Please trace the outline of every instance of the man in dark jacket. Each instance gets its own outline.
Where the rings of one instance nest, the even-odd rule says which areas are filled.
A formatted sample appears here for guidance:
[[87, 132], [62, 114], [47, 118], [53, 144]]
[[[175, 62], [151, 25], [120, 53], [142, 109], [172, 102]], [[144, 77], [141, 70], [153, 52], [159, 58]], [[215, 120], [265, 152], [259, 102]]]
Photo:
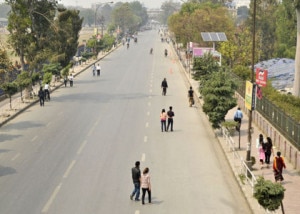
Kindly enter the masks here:
[[172, 105], [171, 107], [170, 105], [169, 110], [167, 113], [168, 118], [167, 131], [169, 130], [169, 125], [171, 128], [171, 132], [173, 132], [173, 118], [175, 115], [172, 109]]
[[162, 95], [165, 96], [166, 94], [166, 93], [168, 86], [166, 78], [164, 78], [161, 84], [162, 91]]
[[45, 95], [44, 91], [42, 87], [40, 87], [40, 89], [38, 93], [39, 100], [40, 102], [40, 106], [44, 106], [44, 103]]
[[135, 167], [132, 168], [132, 178], [134, 186], [134, 189], [131, 195], [130, 194], [130, 199], [133, 200], [134, 195], [135, 197], [135, 201], [139, 201], [140, 199], [139, 200], [140, 190], [140, 182], [141, 174], [139, 166], [140, 168], [140, 163], [141, 162], [137, 161], [136, 160]]

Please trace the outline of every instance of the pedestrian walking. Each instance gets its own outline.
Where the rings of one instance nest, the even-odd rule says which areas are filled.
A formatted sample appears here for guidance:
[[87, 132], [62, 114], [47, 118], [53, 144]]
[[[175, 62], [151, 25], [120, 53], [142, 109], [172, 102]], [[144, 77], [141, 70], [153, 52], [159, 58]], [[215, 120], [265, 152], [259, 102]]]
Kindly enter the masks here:
[[265, 144], [264, 146], [263, 136], [261, 133], [259, 136], [258, 146], [257, 144], [258, 152], [259, 159], [260, 161], [261, 169], [263, 168], [265, 157], [265, 147], [264, 149]]
[[40, 89], [38, 93], [39, 100], [40, 102], [40, 106], [44, 106], [45, 93], [42, 87], [40, 87]]
[[144, 206], [145, 202], [145, 197], [147, 191], [148, 194], [148, 202], [151, 203], [151, 185], [149, 172], [149, 168], [147, 166], [143, 171], [142, 175], [141, 176], [141, 180], [142, 196], [142, 203]]
[[101, 66], [98, 64], [96, 67], [97, 72], [97, 76], [100, 76]]
[[167, 131], [166, 126], [167, 115], [164, 108], [163, 110], [162, 108], [162, 111], [160, 115], [161, 125], [161, 129], [162, 133], [163, 131]]
[[94, 77], [95, 76], [96, 70], [95, 62], [92, 67], [92, 72]]
[[69, 77], [70, 87], [73, 87], [73, 84], [74, 78], [72, 73]]
[[285, 158], [281, 157], [281, 152], [279, 152], [278, 150], [276, 158], [275, 156], [274, 158], [273, 165], [274, 176], [275, 178], [275, 182], [282, 182], [284, 179], [282, 175], [283, 168], [286, 168], [285, 161], [284, 163], [284, 159]]
[[45, 95], [45, 99], [49, 101], [50, 101], [50, 87], [48, 83], [47, 82], [44, 86]]
[[194, 105], [194, 92], [191, 86], [190, 87], [188, 91], [189, 106], [189, 107], [193, 107], [191, 106]]
[[236, 125], [236, 129], [239, 133], [240, 130], [243, 116], [243, 114], [239, 106], [238, 108], [234, 115], [234, 121], [238, 122], [237, 127]]
[[167, 129], [168, 132], [170, 126], [171, 129], [171, 132], [173, 132], [173, 118], [175, 115], [172, 109], [173, 109], [171, 105], [169, 108], [169, 111], [167, 113], [168, 120]]
[[133, 167], [131, 171], [132, 171], [132, 178], [134, 186], [134, 189], [130, 196], [130, 199], [133, 200], [134, 195], [135, 197], [135, 201], [139, 201], [140, 189], [140, 181], [141, 177], [140, 166], [140, 162], [138, 161], [135, 162], [135, 167]]
[[64, 78], [64, 83], [65, 87], [67, 87], [67, 83], [68, 79], [66, 75]]
[[265, 163], [267, 164], [267, 168], [269, 168], [271, 154], [273, 153], [273, 146], [272, 141], [270, 137], [267, 137], [267, 143], [266, 141], [264, 145], [265, 151]]
[[168, 85], [166, 78], [164, 78], [161, 84], [162, 91], [162, 95], [165, 96], [167, 91]]

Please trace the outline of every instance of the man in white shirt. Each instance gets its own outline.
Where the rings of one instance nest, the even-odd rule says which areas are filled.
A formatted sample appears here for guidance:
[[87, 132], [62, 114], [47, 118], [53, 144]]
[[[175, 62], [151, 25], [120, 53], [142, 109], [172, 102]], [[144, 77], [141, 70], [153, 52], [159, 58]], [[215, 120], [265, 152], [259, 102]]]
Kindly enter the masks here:
[[100, 76], [100, 72], [101, 68], [99, 64], [96, 66], [97, 74], [97, 76]]
[[74, 78], [72, 73], [69, 77], [70, 87], [74, 86], [73, 85], [73, 80]]
[[45, 98], [49, 100], [50, 102], [50, 87], [48, 83], [47, 82], [44, 86]]

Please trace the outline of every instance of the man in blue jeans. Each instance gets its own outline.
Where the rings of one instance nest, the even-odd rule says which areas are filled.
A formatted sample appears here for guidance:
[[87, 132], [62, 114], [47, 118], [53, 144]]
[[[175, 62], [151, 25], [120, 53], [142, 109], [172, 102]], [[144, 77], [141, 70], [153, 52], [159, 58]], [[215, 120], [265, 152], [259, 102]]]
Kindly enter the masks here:
[[140, 182], [141, 174], [139, 166], [140, 168], [140, 163], [141, 162], [137, 161], [136, 160], [135, 167], [132, 168], [132, 176], [134, 187], [134, 189], [131, 195], [130, 194], [130, 199], [133, 200], [134, 195], [135, 197], [135, 201], [140, 201], [139, 197], [140, 193]]

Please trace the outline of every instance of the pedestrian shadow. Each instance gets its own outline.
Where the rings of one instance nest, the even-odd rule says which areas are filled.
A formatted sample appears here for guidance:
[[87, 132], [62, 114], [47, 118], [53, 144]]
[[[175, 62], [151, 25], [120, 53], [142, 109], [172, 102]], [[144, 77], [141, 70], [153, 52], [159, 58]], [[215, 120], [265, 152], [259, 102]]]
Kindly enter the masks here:
[[11, 151], [11, 150], [4, 149], [0, 149], [0, 153], [5, 153]]
[[2, 134], [0, 135], [1, 139], [0, 144], [2, 142], [9, 141], [13, 140], [13, 139], [21, 137], [21, 135], [14, 135]]
[[163, 203], [165, 201], [161, 200], [156, 200], [156, 199], [152, 197], [152, 199], [151, 203], [148, 203], [148, 200], [146, 196], [145, 201], [145, 205], [159, 205]]
[[14, 129], [21, 130], [19, 129], [25, 130], [31, 128], [41, 127], [45, 125], [40, 124], [42, 123], [37, 123], [29, 121], [23, 121], [21, 122], [14, 123], [12, 124], [8, 124], [6, 125], [4, 131], [5, 129], [10, 130]]
[[300, 175], [300, 171], [294, 170], [284, 170], [283, 173], [283, 175], [286, 174], [289, 176], [293, 176], [291, 177], [295, 176], [299, 177]]
[[16, 171], [14, 168], [9, 167], [5, 167], [0, 165], [0, 177], [7, 175], [13, 174], [17, 172]]

